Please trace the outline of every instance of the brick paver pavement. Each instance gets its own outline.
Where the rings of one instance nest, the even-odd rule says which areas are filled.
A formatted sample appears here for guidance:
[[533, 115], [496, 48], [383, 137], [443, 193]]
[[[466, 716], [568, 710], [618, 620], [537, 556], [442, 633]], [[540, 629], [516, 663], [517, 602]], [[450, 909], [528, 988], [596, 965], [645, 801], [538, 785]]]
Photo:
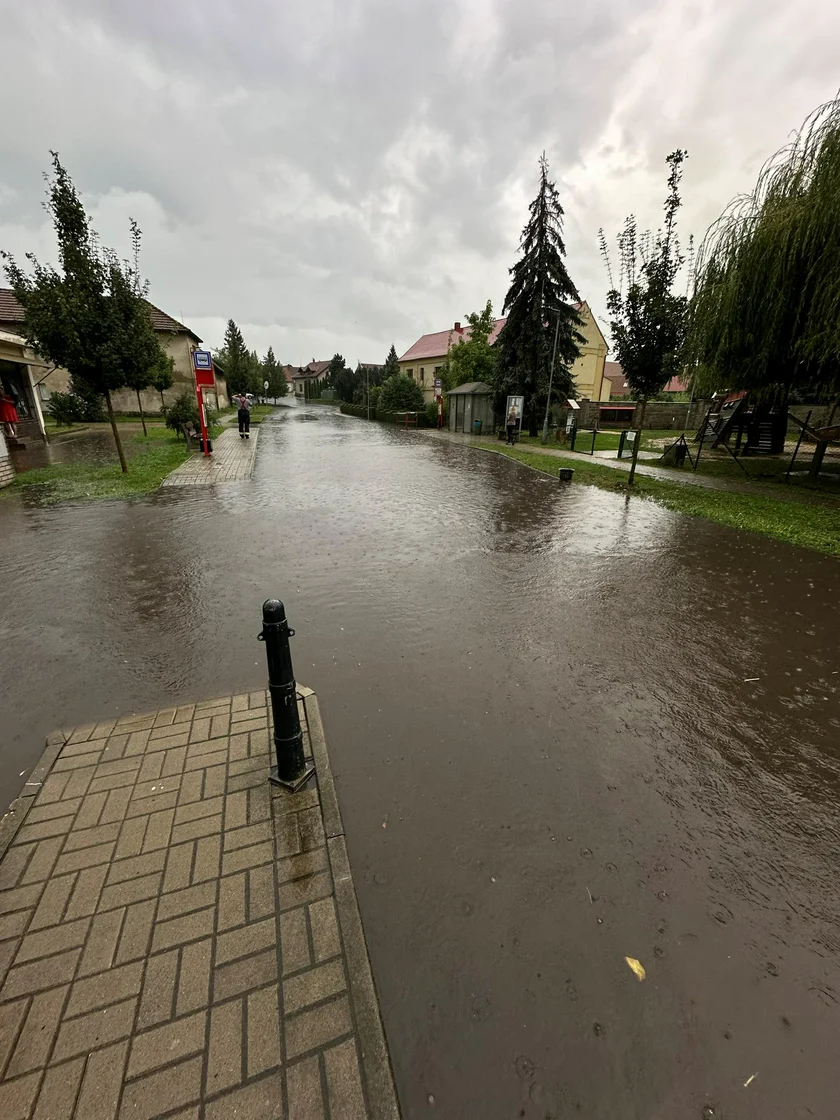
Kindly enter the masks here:
[[317, 783], [292, 796], [267, 784], [270, 755], [266, 695], [262, 691], [84, 727], [55, 735], [21, 796], [0, 824], [0, 995], [0, 1119], [5, 1120], [198, 1120], [339, 1120], [399, 1117], [316, 699], [300, 689], [308, 746], [317, 767]]
[[184, 463], [164, 479], [162, 486], [194, 486], [211, 485], [221, 482], [249, 480], [252, 476], [258, 438], [258, 428], [252, 429], [248, 440], [241, 439], [236, 428], [226, 428], [213, 442], [213, 453], [207, 457], [200, 453], [194, 454]]

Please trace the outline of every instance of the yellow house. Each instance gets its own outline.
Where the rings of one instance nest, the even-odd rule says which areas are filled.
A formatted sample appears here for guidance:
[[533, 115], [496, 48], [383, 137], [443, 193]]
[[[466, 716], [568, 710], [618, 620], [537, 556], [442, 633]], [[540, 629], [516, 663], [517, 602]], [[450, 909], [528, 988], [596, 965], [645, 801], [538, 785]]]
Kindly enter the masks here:
[[[456, 321], [451, 329], [424, 335], [399, 358], [400, 369], [420, 385], [427, 403], [434, 401], [434, 379], [439, 374], [450, 348], [470, 338], [470, 328]], [[585, 339], [581, 354], [572, 367], [578, 398], [599, 401], [609, 401], [611, 385], [603, 373], [608, 349], [606, 341], [587, 303], [583, 301], [575, 307], [584, 322], [580, 330]], [[491, 346], [497, 340], [507, 320], [501, 318], [496, 320], [489, 338]]]

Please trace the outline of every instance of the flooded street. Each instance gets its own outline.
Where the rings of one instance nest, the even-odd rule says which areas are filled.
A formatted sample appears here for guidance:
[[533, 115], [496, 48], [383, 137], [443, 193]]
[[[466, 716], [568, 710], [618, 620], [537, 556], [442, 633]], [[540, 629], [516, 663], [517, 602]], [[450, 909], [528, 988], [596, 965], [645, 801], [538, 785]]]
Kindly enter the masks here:
[[[840, 1089], [840, 622], [837, 561], [583, 486], [568, 489], [499, 457], [315, 408], [285, 408], [261, 426], [254, 483], [160, 491], [149, 498], [42, 509], [0, 499], [0, 565], [6, 594], [0, 624], [0, 800], [8, 805], [55, 727], [262, 686], [266, 673], [259, 633], [261, 600], [275, 594], [287, 602], [297, 677], [320, 695], [359, 899], [404, 1117], [558, 1120], [768, 1120], [836, 1116]], [[640, 960], [647, 978], [639, 982], [624, 957]]]

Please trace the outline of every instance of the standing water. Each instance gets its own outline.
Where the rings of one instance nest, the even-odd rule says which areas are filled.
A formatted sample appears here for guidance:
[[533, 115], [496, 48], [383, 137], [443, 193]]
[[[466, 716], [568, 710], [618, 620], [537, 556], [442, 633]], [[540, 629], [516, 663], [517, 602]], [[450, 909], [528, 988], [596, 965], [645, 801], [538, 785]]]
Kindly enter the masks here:
[[564, 488], [511, 462], [419, 433], [405, 433], [314, 407], [282, 410], [260, 428], [256, 481], [205, 490], [164, 490], [148, 498], [43, 509], [0, 500], [0, 563], [7, 597], [0, 625], [0, 675], [4, 697], [0, 762], [4, 804], [16, 794], [52, 728], [260, 686], [266, 674], [257, 637], [262, 599], [277, 594], [287, 603], [298, 679], [319, 691], [371, 957], [405, 1117], [667, 1120], [709, 1116], [761, 1120], [836, 1115], [840, 994], [838, 606], [837, 561], [591, 488]]

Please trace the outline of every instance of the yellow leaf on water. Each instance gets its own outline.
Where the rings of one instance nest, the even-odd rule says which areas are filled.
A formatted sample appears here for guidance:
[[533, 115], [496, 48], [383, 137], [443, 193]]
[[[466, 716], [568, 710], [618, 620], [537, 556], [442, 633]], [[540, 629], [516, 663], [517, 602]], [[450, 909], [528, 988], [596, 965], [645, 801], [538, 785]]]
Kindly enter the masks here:
[[625, 960], [640, 982], [646, 979], [646, 971], [642, 964], [636, 959], [626, 955]]

